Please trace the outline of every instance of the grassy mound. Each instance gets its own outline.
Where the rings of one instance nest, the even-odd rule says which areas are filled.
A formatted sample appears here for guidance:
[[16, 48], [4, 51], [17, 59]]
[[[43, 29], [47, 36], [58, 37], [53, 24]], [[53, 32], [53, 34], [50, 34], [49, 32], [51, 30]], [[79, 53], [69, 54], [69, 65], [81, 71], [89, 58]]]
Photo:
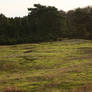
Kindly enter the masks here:
[[[20, 90], [24, 90], [23, 92], [47, 92], [65, 92], [65, 88], [67, 90], [75, 89], [73, 90], [80, 88], [80, 90], [84, 89], [91, 90], [92, 82], [92, 43], [91, 41], [83, 40], [64, 40], [60, 42], [59, 42], [37, 43], [39, 44], [23, 44], [7, 46], [0, 46], [0, 91], [2, 91], [5, 89], [15, 87], [19, 88]], [[77, 92], [77, 91], [73, 91], [73, 92]], [[83, 92], [81, 91], [79, 91], [79, 92]], [[13, 91], [16, 92], [18, 91]]]

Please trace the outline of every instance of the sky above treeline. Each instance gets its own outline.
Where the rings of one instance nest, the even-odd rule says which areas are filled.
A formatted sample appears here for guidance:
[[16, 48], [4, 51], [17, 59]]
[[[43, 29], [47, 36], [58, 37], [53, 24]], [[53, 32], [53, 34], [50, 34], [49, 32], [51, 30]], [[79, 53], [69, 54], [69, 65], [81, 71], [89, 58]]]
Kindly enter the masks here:
[[20, 15], [20, 17], [24, 16], [28, 14], [28, 12], [27, 8], [33, 7], [34, 4], [39, 4], [37, 3], [44, 5], [54, 6], [60, 10], [62, 10], [66, 11], [74, 9], [80, 7], [92, 6], [92, 0], [0, 0], [0, 13], [2, 13], [8, 17], [17, 17], [15, 16], [19, 17]]

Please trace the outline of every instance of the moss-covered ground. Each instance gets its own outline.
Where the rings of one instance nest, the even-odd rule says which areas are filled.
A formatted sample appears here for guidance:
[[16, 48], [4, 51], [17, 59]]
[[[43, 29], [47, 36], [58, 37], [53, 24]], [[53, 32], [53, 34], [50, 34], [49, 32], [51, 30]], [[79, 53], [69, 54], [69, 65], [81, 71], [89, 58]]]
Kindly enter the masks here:
[[5, 46], [7, 45], [0, 46], [0, 92], [9, 87], [16, 87], [20, 89], [24, 90], [27, 92], [63, 92], [64, 89], [68, 90], [72, 89], [86, 86], [90, 85], [91, 87], [92, 83], [92, 41], [84, 40], [62, 40], [64, 41], [53, 42], [49, 42], [33, 44], [23, 44], [13, 45]]

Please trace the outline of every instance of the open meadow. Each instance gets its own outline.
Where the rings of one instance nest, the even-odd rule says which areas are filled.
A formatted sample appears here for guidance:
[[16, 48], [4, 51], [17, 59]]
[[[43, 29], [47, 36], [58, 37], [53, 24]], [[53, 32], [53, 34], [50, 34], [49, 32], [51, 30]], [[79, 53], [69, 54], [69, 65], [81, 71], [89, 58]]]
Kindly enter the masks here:
[[18, 90], [22, 90], [20, 91], [15, 91], [18, 92], [92, 92], [92, 41], [77, 39], [79, 40], [66, 40], [54, 42], [48, 42], [33, 44], [28, 44], [8, 45], [0, 45], [0, 92], [16, 92], [14, 91], [6, 91], [9, 90], [15, 89]]

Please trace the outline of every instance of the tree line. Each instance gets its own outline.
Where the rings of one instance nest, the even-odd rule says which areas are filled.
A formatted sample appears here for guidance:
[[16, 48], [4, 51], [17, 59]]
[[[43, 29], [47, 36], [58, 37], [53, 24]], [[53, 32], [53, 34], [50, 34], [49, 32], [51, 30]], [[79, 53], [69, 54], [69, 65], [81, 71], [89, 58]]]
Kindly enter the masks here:
[[62, 40], [63, 38], [80, 39], [92, 39], [92, 7], [81, 8], [77, 8], [77, 9], [66, 12], [65, 12], [62, 10], [59, 11], [57, 8], [50, 6], [45, 6], [38, 4], [34, 4], [34, 8], [28, 8], [29, 14], [27, 16], [21, 17], [9, 18], [4, 15], [5, 14], [0, 14], [0, 44], [10, 44], [27, 43], [33, 43], [40, 42], [53, 41]]

